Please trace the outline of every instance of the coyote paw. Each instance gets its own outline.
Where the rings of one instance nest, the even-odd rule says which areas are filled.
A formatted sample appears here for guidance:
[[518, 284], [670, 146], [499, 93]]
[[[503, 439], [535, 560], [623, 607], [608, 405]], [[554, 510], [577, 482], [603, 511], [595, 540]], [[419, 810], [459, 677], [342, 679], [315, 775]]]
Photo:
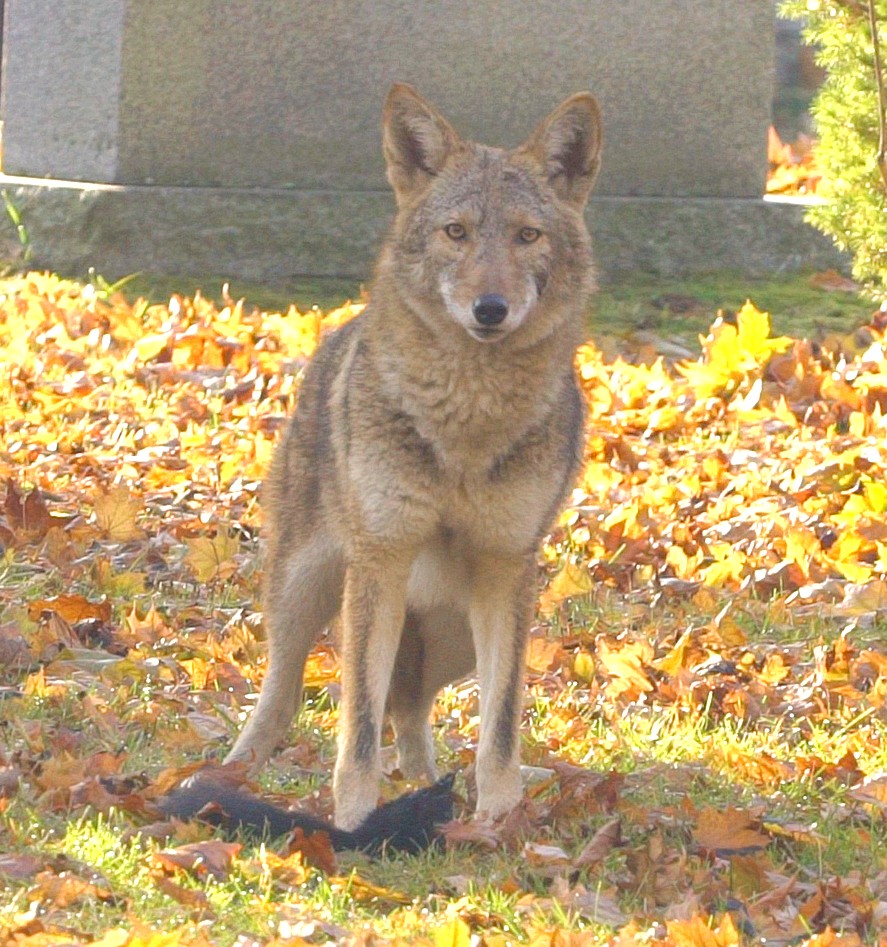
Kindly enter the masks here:
[[483, 819], [496, 819], [508, 813], [521, 801], [523, 793], [519, 769], [515, 769], [514, 773], [503, 773], [495, 780], [478, 780], [478, 792], [476, 810], [477, 817]]
[[421, 851], [434, 843], [438, 837], [436, 833], [437, 826], [453, 819], [453, 801], [452, 788], [455, 774], [449, 774], [433, 785], [403, 796], [375, 810], [355, 832], [351, 833], [353, 847], [363, 849], [377, 855], [384, 850], [414, 852]]
[[373, 772], [337, 766], [334, 775], [333, 787], [335, 804], [335, 823], [338, 828], [348, 831], [356, 830], [376, 808], [378, 803], [380, 774]]

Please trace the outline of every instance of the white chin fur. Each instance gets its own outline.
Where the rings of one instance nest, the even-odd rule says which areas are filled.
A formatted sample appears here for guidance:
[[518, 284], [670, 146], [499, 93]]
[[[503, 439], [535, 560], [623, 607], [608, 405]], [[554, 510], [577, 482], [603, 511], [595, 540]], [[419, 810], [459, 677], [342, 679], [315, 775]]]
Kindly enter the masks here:
[[457, 323], [476, 341], [487, 344], [496, 342], [504, 338], [520, 326], [524, 321], [537, 300], [537, 294], [535, 284], [530, 278], [527, 282], [524, 298], [517, 307], [511, 307], [505, 320], [495, 327], [483, 327], [475, 320], [471, 307], [459, 304], [455, 298], [452, 285], [445, 277], [440, 284], [441, 295], [449, 316]]

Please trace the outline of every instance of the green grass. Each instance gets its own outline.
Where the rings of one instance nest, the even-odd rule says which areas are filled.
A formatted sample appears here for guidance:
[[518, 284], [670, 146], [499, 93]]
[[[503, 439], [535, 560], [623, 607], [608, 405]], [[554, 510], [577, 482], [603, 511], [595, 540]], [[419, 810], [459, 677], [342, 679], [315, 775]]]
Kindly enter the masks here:
[[[697, 335], [706, 332], [718, 310], [736, 311], [748, 297], [761, 309], [771, 312], [775, 331], [798, 337], [814, 337], [833, 332], [846, 332], [866, 323], [875, 307], [873, 303], [848, 293], [826, 291], [811, 284], [811, 272], [755, 279], [736, 273], [725, 272], [710, 275], [678, 279], [643, 276], [635, 279], [604, 282], [594, 300], [590, 321], [591, 334], [623, 336], [636, 332], [650, 332], [668, 339], [678, 339], [695, 345]], [[127, 297], [144, 296], [153, 302], [167, 301], [172, 293], [193, 294], [197, 289], [218, 303], [222, 299], [222, 285], [228, 281], [231, 298], [244, 298], [249, 306], [281, 312], [294, 303], [301, 311], [316, 306], [323, 311], [362, 297], [363, 285], [355, 280], [319, 277], [298, 279], [276, 285], [226, 279], [208, 274], [188, 277], [138, 275], [124, 286]]]
[[151, 275], [135, 274], [122, 288], [128, 298], [144, 297], [153, 303], [167, 302], [173, 294], [192, 296], [196, 291], [219, 304], [223, 299], [222, 287], [227, 285], [229, 294], [234, 300], [244, 298], [248, 306], [270, 311], [285, 311], [293, 303], [301, 312], [316, 307], [324, 311], [338, 307], [349, 300], [356, 301], [362, 296], [362, 282], [353, 279], [332, 277], [304, 277], [273, 283], [234, 279], [212, 274], [186, 275]]
[[850, 293], [827, 291], [812, 285], [810, 273], [787, 274], [783, 276], [755, 279], [732, 273], [720, 273], [689, 279], [656, 279], [649, 277], [603, 285], [595, 299], [591, 332], [619, 334], [648, 330], [667, 338], [678, 337], [695, 342], [697, 335], [706, 333], [714, 315], [721, 309], [734, 313], [748, 298], [760, 309], [771, 313], [775, 334], [787, 334], [795, 338], [813, 338], [825, 333], [848, 331], [867, 322], [876, 307], [872, 302]]

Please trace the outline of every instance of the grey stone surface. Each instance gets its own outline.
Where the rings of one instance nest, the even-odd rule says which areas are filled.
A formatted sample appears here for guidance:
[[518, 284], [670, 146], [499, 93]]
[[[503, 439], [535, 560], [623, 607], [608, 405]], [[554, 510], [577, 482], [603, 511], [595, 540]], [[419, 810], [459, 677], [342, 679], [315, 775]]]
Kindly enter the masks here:
[[475, 0], [325, 0], [318, 2], [255, 0], [225, 3], [198, 0], [11, 0], [6, 13], [8, 65], [4, 80], [5, 172], [133, 184], [314, 189], [370, 192], [383, 186], [378, 117], [385, 91], [393, 80], [413, 81], [466, 134], [494, 144], [515, 145], [567, 94], [588, 87], [599, 96], [605, 117], [606, 147], [599, 192], [606, 195], [756, 197], [764, 191], [766, 133], [772, 92], [773, 0]]
[[[304, 275], [368, 278], [394, 206], [387, 192], [296, 191], [276, 189], [239, 189], [92, 186], [43, 182], [0, 176], [0, 185], [17, 205], [30, 235], [35, 263], [72, 275], [84, 275], [91, 265], [111, 280], [133, 272], [209, 275], [273, 282]], [[756, 276], [810, 267], [840, 266], [846, 262], [829, 240], [803, 222], [804, 206], [753, 199], [594, 198], [587, 213], [603, 280], [643, 273], [674, 276], [728, 269]], [[15, 235], [9, 219], [0, 218], [0, 246], [15, 246]]]
[[0, 82], [0, 110], [3, 120], [3, 167], [7, 171], [88, 181], [112, 181], [117, 172], [120, 139], [117, 121], [120, 98], [121, 58], [126, 3], [115, 0], [6, 0], [4, 14], [3, 70]]

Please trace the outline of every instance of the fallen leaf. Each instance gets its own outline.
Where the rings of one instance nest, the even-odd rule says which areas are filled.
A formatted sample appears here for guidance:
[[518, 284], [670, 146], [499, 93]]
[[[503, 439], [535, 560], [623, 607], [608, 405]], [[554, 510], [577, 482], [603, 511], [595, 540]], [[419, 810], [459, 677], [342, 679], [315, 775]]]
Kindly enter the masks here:
[[726, 810], [707, 808], [700, 811], [693, 834], [694, 840], [702, 849], [722, 855], [732, 853], [742, 853], [766, 847], [770, 842], [770, 838], [758, 829], [756, 820], [747, 813], [729, 806]]
[[182, 871], [201, 877], [210, 876], [220, 880], [227, 877], [233, 860], [243, 848], [241, 844], [212, 839], [162, 850], [152, 854], [150, 860], [152, 865], [162, 873], [173, 874]]
[[219, 532], [213, 537], [198, 537], [188, 541], [188, 550], [186, 561], [199, 582], [224, 581], [232, 576], [237, 567], [234, 558], [240, 547], [239, 542], [231, 533]]
[[115, 542], [126, 542], [143, 538], [144, 533], [138, 526], [136, 520], [142, 508], [142, 502], [121, 484], [114, 487], [109, 493], [98, 496], [93, 503], [97, 525], [107, 538]]
[[33, 855], [24, 854], [0, 853], [0, 875], [17, 880], [33, 877], [46, 867], [46, 859]]
[[621, 818], [614, 818], [598, 829], [573, 862], [573, 866], [578, 869], [593, 867], [602, 862], [612, 850], [622, 844]]
[[297, 828], [286, 838], [285, 851], [287, 855], [300, 854], [306, 865], [317, 868], [328, 874], [335, 874], [337, 867], [336, 857], [329, 834], [321, 831], [306, 834], [302, 829]]

